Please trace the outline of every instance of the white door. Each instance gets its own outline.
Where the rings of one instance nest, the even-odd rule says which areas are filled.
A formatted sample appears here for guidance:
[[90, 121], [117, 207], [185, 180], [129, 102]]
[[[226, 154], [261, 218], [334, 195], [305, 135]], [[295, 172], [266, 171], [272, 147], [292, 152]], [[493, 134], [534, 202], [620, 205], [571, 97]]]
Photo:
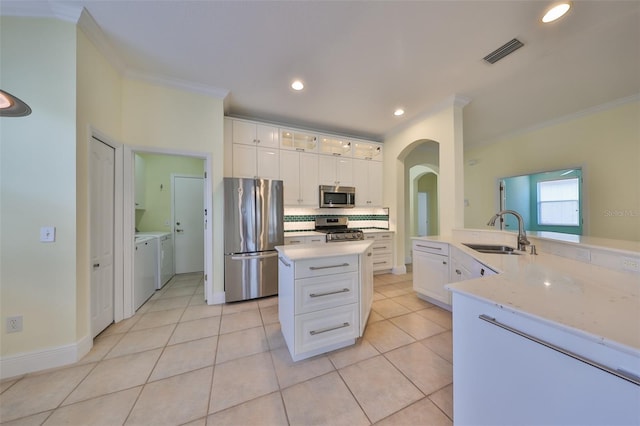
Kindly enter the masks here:
[[114, 321], [114, 217], [115, 183], [115, 150], [111, 147], [92, 137], [90, 149], [90, 190], [91, 262], [91, 332], [93, 338]]
[[204, 178], [198, 177], [178, 176], [174, 174], [173, 179], [174, 253], [176, 274], [204, 271]]
[[428, 235], [428, 193], [424, 192], [418, 192], [417, 197], [417, 204], [418, 212], [417, 216], [418, 224], [418, 236], [424, 236]]

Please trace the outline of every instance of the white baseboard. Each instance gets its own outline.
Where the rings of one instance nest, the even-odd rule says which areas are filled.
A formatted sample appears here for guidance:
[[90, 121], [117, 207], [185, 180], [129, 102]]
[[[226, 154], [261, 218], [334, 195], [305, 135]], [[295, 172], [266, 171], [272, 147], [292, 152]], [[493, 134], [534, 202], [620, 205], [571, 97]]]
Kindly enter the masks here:
[[391, 273], [392, 271], [392, 274], [400, 275], [401, 274], [406, 274], [407, 272], [406, 266], [404, 265], [400, 266], [397, 266], [392, 268]]
[[87, 335], [75, 343], [36, 351], [11, 355], [0, 358], [0, 379], [2, 379], [19, 376], [24, 374], [67, 365], [72, 364], [76, 362], [89, 352], [93, 344], [93, 340]]

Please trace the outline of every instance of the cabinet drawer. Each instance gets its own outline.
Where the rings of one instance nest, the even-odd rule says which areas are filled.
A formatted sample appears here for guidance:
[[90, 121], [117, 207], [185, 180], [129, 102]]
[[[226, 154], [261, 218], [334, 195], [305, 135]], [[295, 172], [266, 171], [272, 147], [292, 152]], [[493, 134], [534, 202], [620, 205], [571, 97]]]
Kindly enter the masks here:
[[392, 269], [393, 266], [392, 257], [391, 255], [383, 255], [381, 256], [374, 256], [373, 259], [373, 270], [376, 271]]
[[376, 234], [376, 239], [382, 241], [389, 241], [393, 239], [393, 233], [389, 232], [387, 233], [382, 233]]
[[358, 337], [359, 329], [358, 303], [347, 305], [295, 316], [295, 353], [301, 353], [310, 351], [342, 342], [349, 339], [354, 339]]
[[306, 242], [306, 237], [284, 237], [284, 244], [287, 245], [302, 244]]
[[358, 255], [350, 255], [348, 256], [341, 256], [322, 258], [301, 260], [296, 262], [295, 271], [295, 279], [327, 275], [349, 272], [356, 272], [358, 269]]
[[413, 249], [419, 251], [429, 253], [439, 254], [441, 255], [448, 256], [449, 252], [449, 246], [447, 243], [443, 243], [431, 241], [417, 241], [413, 240]]
[[392, 253], [393, 248], [392, 246], [392, 242], [390, 241], [376, 241], [372, 246], [373, 253], [374, 255], [381, 254], [385, 254]]
[[312, 312], [321, 309], [330, 308], [342, 305], [354, 303], [358, 302], [358, 275], [357, 271], [338, 275], [330, 275], [300, 279], [295, 281], [295, 313], [298, 314]]

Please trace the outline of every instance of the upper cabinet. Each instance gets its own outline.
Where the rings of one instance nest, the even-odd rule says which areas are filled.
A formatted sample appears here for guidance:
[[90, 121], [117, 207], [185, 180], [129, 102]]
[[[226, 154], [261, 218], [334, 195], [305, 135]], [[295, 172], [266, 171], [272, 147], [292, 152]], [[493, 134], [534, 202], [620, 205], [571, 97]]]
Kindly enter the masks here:
[[353, 159], [353, 185], [356, 189], [356, 207], [375, 207], [382, 206], [382, 188], [383, 184], [382, 175], [382, 163], [377, 161], [370, 161], [359, 159]]
[[352, 142], [343, 138], [336, 137], [332, 136], [320, 136], [319, 145], [319, 153], [322, 154], [337, 156], [341, 156], [352, 157]]
[[280, 150], [280, 179], [283, 180], [283, 198], [285, 206], [307, 206], [318, 207], [318, 155], [314, 153], [299, 152], [286, 150]]
[[383, 157], [383, 148], [381, 143], [369, 142], [358, 141], [353, 143], [353, 157], [360, 159], [369, 160], [382, 161]]
[[316, 135], [295, 130], [285, 129], [280, 129], [280, 148], [284, 149], [308, 152], [317, 152], [318, 144], [318, 139]]
[[341, 186], [353, 186], [353, 178], [352, 159], [350, 158], [327, 156], [319, 155], [319, 169], [318, 180], [320, 185]]
[[238, 120], [232, 120], [232, 140], [234, 144], [241, 144], [275, 148], [279, 148], [279, 130], [277, 127], [269, 126], [264, 124]]

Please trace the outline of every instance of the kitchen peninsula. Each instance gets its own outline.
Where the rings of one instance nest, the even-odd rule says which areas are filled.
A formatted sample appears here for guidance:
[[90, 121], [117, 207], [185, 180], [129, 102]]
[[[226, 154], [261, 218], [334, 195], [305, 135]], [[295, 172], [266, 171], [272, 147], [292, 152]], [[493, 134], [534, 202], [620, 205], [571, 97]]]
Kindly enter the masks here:
[[[568, 242], [558, 238], [530, 237], [537, 248], [539, 255], [521, 251], [509, 255], [479, 253], [463, 243], [490, 243], [515, 246], [515, 235], [511, 233], [471, 230], [461, 230], [450, 237], [433, 237], [415, 238], [414, 243], [446, 245], [449, 250], [461, 252], [498, 273], [494, 275], [447, 284], [446, 288], [453, 293], [454, 402], [456, 422], [462, 424], [640, 424], [640, 275], [632, 269], [640, 256], [631, 244], [601, 246], [587, 241]], [[417, 277], [414, 269], [414, 282], [427, 277]]]
[[373, 298], [373, 258], [371, 241], [354, 241], [324, 244], [304, 244], [289, 246], [277, 246], [279, 260], [278, 301], [279, 318], [283, 335], [292, 358], [296, 361], [350, 345], [363, 334], [369, 315]]

